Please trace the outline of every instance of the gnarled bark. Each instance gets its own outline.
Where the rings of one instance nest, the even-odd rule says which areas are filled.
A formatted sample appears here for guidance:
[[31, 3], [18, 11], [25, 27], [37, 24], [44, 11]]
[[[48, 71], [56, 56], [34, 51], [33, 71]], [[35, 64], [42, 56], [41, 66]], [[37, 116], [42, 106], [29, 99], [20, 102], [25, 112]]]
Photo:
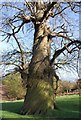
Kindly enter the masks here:
[[37, 25], [35, 29], [34, 42], [33, 51], [33, 55], [29, 68], [28, 87], [27, 85], [27, 95], [26, 93], [24, 104], [22, 108], [21, 114], [45, 114], [49, 112], [47, 111], [54, 109], [54, 98], [53, 81], [53, 76], [52, 71], [53, 71], [50, 65], [50, 40], [47, 38], [49, 38], [47, 32], [44, 30], [46, 29], [46, 25], [44, 24], [40, 24], [42, 25]]
[[49, 110], [54, 109], [54, 102], [53, 89], [51, 85], [49, 84], [50, 83], [43, 80], [37, 79], [37, 80], [32, 78], [32, 84], [33, 84], [31, 88], [28, 88], [28, 90], [25, 98], [24, 105], [21, 112], [23, 114], [46, 114]]

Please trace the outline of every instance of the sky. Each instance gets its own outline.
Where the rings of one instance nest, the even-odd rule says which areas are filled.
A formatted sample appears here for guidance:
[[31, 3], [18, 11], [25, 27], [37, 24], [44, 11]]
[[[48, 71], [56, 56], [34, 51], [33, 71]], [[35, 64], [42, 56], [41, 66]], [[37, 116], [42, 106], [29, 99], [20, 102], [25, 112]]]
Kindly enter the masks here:
[[75, 73], [75, 70], [72, 70], [72, 71], [68, 69], [66, 70], [59, 69], [57, 73], [60, 79], [63, 80], [72, 81], [76, 81], [79, 77], [76, 71]]
[[[72, 71], [67, 69], [68, 70], [59, 69], [57, 73], [60, 77], [60, 79], [66, 80], [73, 81], [78, 79], [78, 75], [76, 71]], [[79, 13], [78, 15], [74, 15], [74, 13], [71, 13], [67, 11], [66, 12], [70, 18], [70, 21], [71, 23], [73, 18], [75, 20], [75, 24], [74, 22], [75, 26], [73, 28], [74, 33], [76, 38], [80, 37], [79, 36], [79, 31], [78, 30], [79, 26], [78, 28], [79, 24], [79, 20], [78, 22], [79, 18]], [[5, 51], [5, 52], [9, 49], [13, 49], [12, 43], [16, 49], [18, 48], [17, 45], [13, 40], [13, 37], [12, 40], [10, 43], [6, 43], [5, 40], [3, 43], [1, 40], [4, 38], [0, 36], [0, 53], [1, 55], [1, 52]], [[31, 32], [27, 33], [26, 38], [24, 38], [24, 42], [25, 41], [28, 48], [30, 49], [32, 46], [33, 40], [33, 35], [32, 37], [33, 31], [34, 30], [30, 31]], [[2, 69], [0, 66], [0, 77], [2, 74]], [[19, 35], [23, 37], [23, 34], [21, 34]], [[0, 13], [0, 16], [2, 16], [2, 13]], [[11, 11], [10, 14], [12, 14]], [[30, 40], [31, 38], [32, 40], [32, 41]], [[77, 24], [77, 28], [76, 26]]]

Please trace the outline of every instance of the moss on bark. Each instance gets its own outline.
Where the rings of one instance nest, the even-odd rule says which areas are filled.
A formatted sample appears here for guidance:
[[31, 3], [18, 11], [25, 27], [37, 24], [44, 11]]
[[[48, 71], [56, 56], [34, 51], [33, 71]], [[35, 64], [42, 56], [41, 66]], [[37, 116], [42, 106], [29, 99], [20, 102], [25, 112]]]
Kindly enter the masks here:
[[33, 84], [31, 88], [29, 88], [29, 89], [26, 96], [23, 107], [21, 113], [22, 114], [44, 114], [48, 113], [48, 111], [53, 109], [54, 107], [54, 95], [52, 86], [47, 82], [43, 80], [33, 80]]

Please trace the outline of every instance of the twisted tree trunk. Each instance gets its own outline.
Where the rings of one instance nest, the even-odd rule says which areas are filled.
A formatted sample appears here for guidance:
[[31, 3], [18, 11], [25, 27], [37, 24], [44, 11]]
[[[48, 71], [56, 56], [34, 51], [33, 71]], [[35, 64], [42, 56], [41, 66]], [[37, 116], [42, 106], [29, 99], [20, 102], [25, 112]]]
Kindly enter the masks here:
[[45, 114], [49, 112], [47, 111], [54, 109], [54, 98], [53, 81], [53, 76], [52, 72], [53, 72], [52, 68], [50, 64], [50, 40], [47, 32], [46, 31], [46, 25], [44, 24], [40, 24], [42, 25], [36, 25], [35, 30], [34, 38], [33, 51], [33, 56], [31, 62], [29, 66], [29, 75], [28, 79], [27, 94], [26, 93], [24, 104], [22, 109], [21, 114]]

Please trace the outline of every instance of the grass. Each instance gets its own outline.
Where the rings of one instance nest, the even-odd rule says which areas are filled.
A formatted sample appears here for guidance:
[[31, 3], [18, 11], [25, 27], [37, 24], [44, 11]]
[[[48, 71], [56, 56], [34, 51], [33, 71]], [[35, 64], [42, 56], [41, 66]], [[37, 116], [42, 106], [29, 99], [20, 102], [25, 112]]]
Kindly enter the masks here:
[[[51, 114], [52, 115], [51, 119], [53, 120], [58, 120], [56, 119], [62, 118], [62, 119], [63, 120], [63, 118], [68, 118], [66, 119], [68, 120], [70, 118], [72, 119], [70, 120], [74, 119], [76, 120], [80, 118], [80, 110], [81, 110], [79, 106], [80, 106], [80, 102], [79, 97], [78, 95], [70, 95], [68, 96], [60, 96], [56, 98], [56, 102], [58, 107], [58, 109], [53, 111]], [[11, 118], [15, 119], [14, 118], [21, 120], [23, 119], [26, 120], [24, 119], [28, 120], [26, 119], [31, 120], [29, 119], [38, 120], [44, 120], [46, 119], [46, 120], [50, 120], [50, 118], [47, 119], [47, 118], [46, 117], [46, 116], [41, 117], [39, 116], [27, 115], [23, 116], [25, 115], [21, 115], [20, 116], [19, 111], [21, 108], [23, 104], [23, 100], [20, 100], [16, 101], [9, 101], [11, 102], [6, 101], [0, 102], [1, 105], [2, 103], [2, 110], [0, 110], [0, 117], [1, 115], [4, 120], [6, 119], [4, 118], [9, 118], [6, 120], [11, 120]]]

